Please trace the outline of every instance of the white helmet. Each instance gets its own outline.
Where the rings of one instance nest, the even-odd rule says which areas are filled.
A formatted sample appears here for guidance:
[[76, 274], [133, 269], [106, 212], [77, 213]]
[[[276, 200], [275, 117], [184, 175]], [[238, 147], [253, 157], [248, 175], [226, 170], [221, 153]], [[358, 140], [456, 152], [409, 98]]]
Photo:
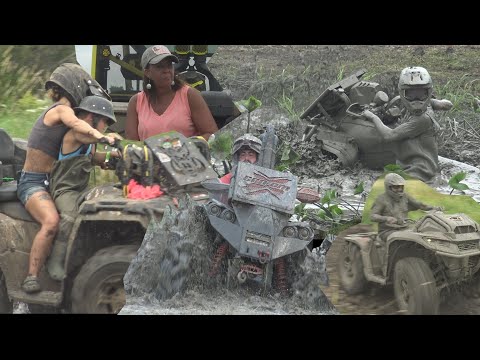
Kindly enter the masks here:
[[391, 186], [405, 186], [405, 179], [401, 176], [398, 174], [394, 173], [390, 173], [385, 176], [384, 182], [385, 190], [388, 196], [392, 197], [396, 200], [400, 200], [403, 196], [405, 192], [396, 192], [392, 190]]
[[409, 112], [414, 115], [419, 115], [425, 112], [432, 96], [433, 87], [431, 78], [427, 70], [422, 67], [409, 67], [402, 70], [398, 85], [399, 92], [402, 102]]

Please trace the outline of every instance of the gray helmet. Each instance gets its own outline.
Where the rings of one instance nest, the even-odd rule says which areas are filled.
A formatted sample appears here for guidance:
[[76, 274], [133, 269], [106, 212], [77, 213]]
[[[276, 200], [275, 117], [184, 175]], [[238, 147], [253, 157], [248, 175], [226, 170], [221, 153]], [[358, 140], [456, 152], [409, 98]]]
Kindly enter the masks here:
[[415, 115], [419, 115], [425, 112], [432, 96], [433, 89], [432, 80], [427, 70], [422, 67], [409, 67], [402, 70], [398, 85], [399, 92], [402, 102], [409, 112]]
[[47, 90], [51, 88], [53, 84], [57, 85], [66, 91], [70, 98], [69, 100], [73, 102], [72, 107], [78, 106], [84, 97], [91, 95], [97, 95], [105, 98], [111, 100], [109, 96], [96, 80], [95, 80], [79, 65], [71, 63], [63, 63], [53, 71], [49, 79], [45, 84], [45, 89]]
[[391, 186], [405, 186], [405, 179], [401, 176], [398, 174], [394, 173], [390, 173], [385, 176], [384, 182], [385, 190], [388, 196], [392, 197], [396, 200], [398, 200], [402, 198], [404, 193], [400, 193], [394, 192], [391, 188]]
[[260, 154], [262, 146], [262, 141], [258, 138], [250, 134], [246, 134], [236, 139], [233, 145], [232, 154], [232, 159], [234, 164], [238, 163], [239, 151], [243, 148], [249, 148], [257, 153], [257, 161]]
[[109, 119], [108, 126], [110, 126], [117, 122], [114, 113], [113, 106], [112, 102], [102, 97], [98, 96], [87, 96], [81, 101], [79, 106], [74, 108], [75, 114], [80, 110], [82, 110], [102, 116], [103, 116]]

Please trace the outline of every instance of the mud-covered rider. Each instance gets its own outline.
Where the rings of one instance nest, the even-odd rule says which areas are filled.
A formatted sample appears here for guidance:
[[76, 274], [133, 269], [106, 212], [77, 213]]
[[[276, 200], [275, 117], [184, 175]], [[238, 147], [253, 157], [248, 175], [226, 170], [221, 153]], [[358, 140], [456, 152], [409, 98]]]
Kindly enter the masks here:
[[[67, 240], [80, 206], [89, 188], [90, 173], [94, 170], [94, 165], [98, 165], [104, 168], [107, 152], [96, 152], [98, 138], [83, 134], [71, 128], [63, 138], [58, 158], [54, 164], [51, 172], [50, 191], [56, 206], [61, 215], [60, 229], [51, 254], [47, 263], [48, 272], [53, 279], [62, 280], [65, 275], [63, 267], [67, 246]], [[112, 102], [99, 96], [88, 96], [83, 99], [78, 107], [74, 107], [75, 115], [103, 134], [107, 127], [116, 123]], [[119, 157], [118, 151], [108, 152], [108, 157]]]
[[438, 150], [435, 135], [438, 125], [434, 118], [432, 109], [449, 110], [451, 103], [447, 100], [438, 100], [432, 99], [433, 86], [431, 77], [426, 69], [422, 67], [407, 67], [401, 71], [398, 87], [401, 100], [407, 110], [406, 115], [399, 126], [393, 129], [384, 125], [378, 116], [367, 110], [363, 113], [365, 117], [373, 122], [384, 142], [397, 142], [396, 154], [397, 162], [409, 175], [429, 183], [440, 171], [438, 161]]
[[371, 221], [378, 223], [378, 234], [381, 239], [385, 241], [390, 234], [399, 229], [388, 225], [405, 225], [405, 221], [408, 217], [408, 212], [420, 209], [425, 211], [432, 210], [444, 210], [440, 207], [427, 205], [414, 199], [404, 192], [405, 183], [405, 179], [397, 173], [390, 173], [386, 175], [384, 180], [385, 192], [377, 197], [372, 207], [370, 217]]

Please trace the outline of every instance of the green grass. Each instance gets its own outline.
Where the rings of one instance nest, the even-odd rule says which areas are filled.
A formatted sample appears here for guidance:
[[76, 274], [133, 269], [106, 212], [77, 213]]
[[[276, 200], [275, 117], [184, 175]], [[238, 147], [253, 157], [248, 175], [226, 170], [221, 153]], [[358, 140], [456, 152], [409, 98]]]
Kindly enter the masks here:
[[[474, 220], [480, 223], [480, 204], [469, 196], [463, 195], [454, 195], [442, 194], [421, 181], [413, 179], [406, 180], [405, 191], [414, 198], [426, 204], [436, 206], [443, 206], [446, 214], [463, 213], [469, 216]], [[362, 223], [371, 224], [370, 217], [371, 208], [376, 198], [385, 191], [384, 187], [383, 178], [379, 178], [373, 185], [366, 202], [362, 217]], [[418, 219], [425, 215], [425, 211], [420, 210], [409, 212], [409, 218], [414, 219]]]
[[13, 138], [18, 138], [27, 139], [35, 122], [40, 115], [44, 110], [42, 107], [37, 109], [33, 109], [29, 111], [13, 113], [8, 112], [0, 115], [0, 128], [2, 128]]

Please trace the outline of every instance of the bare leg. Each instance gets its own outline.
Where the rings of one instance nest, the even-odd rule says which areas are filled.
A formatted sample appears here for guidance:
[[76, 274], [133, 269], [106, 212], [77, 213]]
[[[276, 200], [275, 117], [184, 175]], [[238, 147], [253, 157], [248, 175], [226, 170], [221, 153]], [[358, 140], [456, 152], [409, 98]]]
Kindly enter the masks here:
[[60, 218], [54, 202], [48, 192], [38, 192], [31, 196], [26, 205], [27, 210], [37, 222], [41, 224], [40, 230], [34, 238], [30, 254], [28, 275], [37, 276], [45, 262], [45, 261], [51, 250], [52, 244], [58, 229]]

